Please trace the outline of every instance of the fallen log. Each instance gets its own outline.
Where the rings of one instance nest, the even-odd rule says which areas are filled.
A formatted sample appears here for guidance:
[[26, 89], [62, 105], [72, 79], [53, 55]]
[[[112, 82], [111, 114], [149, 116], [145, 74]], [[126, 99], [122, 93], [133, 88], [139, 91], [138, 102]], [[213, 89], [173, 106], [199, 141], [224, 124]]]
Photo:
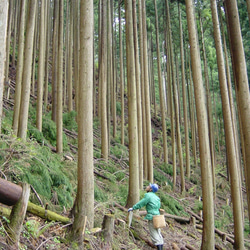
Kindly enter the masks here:
[[1, 178], [0, 179], [0, 203], [2, 203], [9, 206], [15, 205], [20, 198], [22, 193], [22, 187]]
[[[0, 203], [10, 206], [12, 206], [16, 204], [20, 198], [22, 194], [22, 187], [20, 186], [0, 178]], [[27, 211], [35, 215], [47, 220], [52, 221], [59, 221], [66, 224], [66, 223], [70, 223], [70, 219], [67, 217], [62, 216], [56, 213], [41, 207], [30, 202], [28, 202]], [[10, 212], [7, 212], [7, 208], [0, 207], [0, 215], [8, 216], [9, 218]]]

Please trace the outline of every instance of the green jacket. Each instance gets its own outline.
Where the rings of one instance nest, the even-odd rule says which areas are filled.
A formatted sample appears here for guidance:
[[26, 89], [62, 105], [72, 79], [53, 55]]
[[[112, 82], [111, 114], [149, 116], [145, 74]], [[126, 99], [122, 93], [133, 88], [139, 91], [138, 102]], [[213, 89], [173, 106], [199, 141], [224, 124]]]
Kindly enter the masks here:
[[160, 214], [159, 210], [161, 205], [160, 199], [156, 194], [152, 192], [149, 192], [145, 194], [143, 199], [141, 200], [133, 206], [133, 210], [139, 209], [145, 206], [146, 206], [147, 214], [144, 219], [151, 220], [153, 219], [153, 215], [158, 215]]

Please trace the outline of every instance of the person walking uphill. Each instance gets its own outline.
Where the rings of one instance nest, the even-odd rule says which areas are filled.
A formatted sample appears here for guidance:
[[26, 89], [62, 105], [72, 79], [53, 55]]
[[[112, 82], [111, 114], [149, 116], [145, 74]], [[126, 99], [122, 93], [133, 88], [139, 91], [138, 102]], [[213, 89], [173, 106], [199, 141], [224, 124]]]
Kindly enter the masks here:
[[153, 244], [156, 245], [158, 250], [162, 250], [164, 242], [163, 243], [163, 238], [161, 234], [161, 229], [158, 229], [154, 228], [153, 223], [153, 217], [154, 215], [158, 215], [160, 214], [159, 210], [161, 205], [160, 198], [155, 194], [158, 190], [158, 185], [156, 184], [151, 184], [145, 188], [147, 193], [145, 194], [143, 199], [142, 199], [131, 208], [128, 209], [128, 212], [139, 209], [145, 206], [146, 206], [147, 214], [144, 219], [148, 220], [149, 231]]

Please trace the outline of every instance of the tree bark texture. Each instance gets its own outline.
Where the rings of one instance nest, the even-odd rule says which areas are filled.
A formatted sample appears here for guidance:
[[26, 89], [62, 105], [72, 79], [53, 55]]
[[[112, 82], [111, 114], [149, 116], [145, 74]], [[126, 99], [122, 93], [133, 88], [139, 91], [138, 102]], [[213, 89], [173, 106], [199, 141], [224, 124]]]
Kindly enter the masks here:
[[6, 43], [7, 33], [8, 7], [8, 0], [2, 0], [0, 3], [0, 133], [1, 133], [2, 113], [2, 109], [3, 105], [2, 103], [3, 97], [4, 83], [5, 79], [5, 75], [6, 55]]

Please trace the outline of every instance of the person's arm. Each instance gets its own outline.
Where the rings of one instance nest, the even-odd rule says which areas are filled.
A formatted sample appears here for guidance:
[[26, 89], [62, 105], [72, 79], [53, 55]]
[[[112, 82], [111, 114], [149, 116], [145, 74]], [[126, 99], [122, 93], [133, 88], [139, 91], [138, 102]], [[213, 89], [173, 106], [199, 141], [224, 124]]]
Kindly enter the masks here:
[[149, 196], [147, 194], [147, 193], [143, 196], [145, 197], [133, 206], [133, 210], [139, 209], [145, 206], [147, 205], [145, 204], [147, 204], [149, 200]]

